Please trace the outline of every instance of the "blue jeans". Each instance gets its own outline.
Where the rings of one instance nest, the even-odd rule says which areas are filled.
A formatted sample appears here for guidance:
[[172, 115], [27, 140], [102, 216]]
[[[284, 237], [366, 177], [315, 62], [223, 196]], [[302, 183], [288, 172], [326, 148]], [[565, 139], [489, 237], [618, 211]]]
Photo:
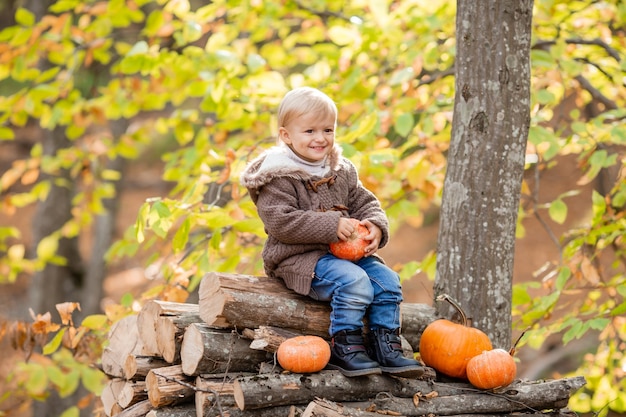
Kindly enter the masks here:
[[330, 253], [320, 258], [317, 262], [309, 296], [314, 299], [322, 301], [330, 301], [331, 311], [329, 332], [331, 336], [343, 330], [354, 330], [363, 328], [365, 318], [367, 317], [369, 328], [374, 329], [384, 328], [393, 330], [400, 327], [400, 304], [403, 300], [402, 291], [398, 274], [374, 257], [365, 257], [356, 262], [339, 259]]

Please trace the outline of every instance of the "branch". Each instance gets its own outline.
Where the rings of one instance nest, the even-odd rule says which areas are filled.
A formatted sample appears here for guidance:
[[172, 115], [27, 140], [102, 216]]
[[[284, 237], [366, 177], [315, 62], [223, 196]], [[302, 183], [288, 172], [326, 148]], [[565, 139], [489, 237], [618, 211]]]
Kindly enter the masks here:
[[582, 88], [589, 92], [593, 99], [603, 104], [607, 110], [614, 110], [618, 108], [615, 102], [609, 99], [605, 96], [589, 82], [586, 78], [581, 75], [576, 75], [575, 80], [580, 84]]

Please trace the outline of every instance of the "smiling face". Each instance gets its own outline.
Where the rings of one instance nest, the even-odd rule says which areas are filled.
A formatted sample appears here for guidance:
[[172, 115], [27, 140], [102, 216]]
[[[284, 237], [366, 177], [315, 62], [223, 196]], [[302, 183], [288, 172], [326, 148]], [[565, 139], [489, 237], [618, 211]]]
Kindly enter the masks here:
[[328, 112], [319, 113], [311, 112], [293, 118], [285, 125], [279, 128], [279, 137], [285, 143], [301, 158], [309, 162], [318, 162], [324, 159], [331, 151], [334, 144], [336, 120], [335, 114]]

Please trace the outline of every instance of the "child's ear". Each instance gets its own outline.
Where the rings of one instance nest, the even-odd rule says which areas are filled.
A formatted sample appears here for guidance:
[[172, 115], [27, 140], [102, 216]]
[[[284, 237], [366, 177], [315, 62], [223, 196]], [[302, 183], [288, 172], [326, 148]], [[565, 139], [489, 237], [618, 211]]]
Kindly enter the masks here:
[[286, 144], [291, 144], [291, 140], [289, 136], [289, 133], [287, 129], [283, 127], [280, 127], [278, 132], [278, 136], [280, 140], [281, 140]]

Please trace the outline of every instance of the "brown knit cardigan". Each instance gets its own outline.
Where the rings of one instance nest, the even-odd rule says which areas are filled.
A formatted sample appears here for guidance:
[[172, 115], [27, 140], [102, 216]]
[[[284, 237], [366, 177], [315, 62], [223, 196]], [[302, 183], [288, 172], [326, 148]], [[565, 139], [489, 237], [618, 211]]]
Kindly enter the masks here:
[[268, 150], [249, 163], [241, 177], [241, 184], [247, 188], [263, 222], [268, 236], [262, 253], [266, 275], [283, 279], [287, 287], [298, 293], [308, 295], [317, 260], [329, 251], [329, 243], [339, 241], [336, 233], [340, 216], [371, 221], [382, 230], [381, 247], [387, 244], [389, 236], [389, 227], [386, 215], [375, 195], [364, 187], [360, 181], [355, 166], [341, 154], [341, 148], [335, 145], [328, 159], [330, 171], [324, 178], [311, 176], [286, 156], [285, 147], [278, 145]]

